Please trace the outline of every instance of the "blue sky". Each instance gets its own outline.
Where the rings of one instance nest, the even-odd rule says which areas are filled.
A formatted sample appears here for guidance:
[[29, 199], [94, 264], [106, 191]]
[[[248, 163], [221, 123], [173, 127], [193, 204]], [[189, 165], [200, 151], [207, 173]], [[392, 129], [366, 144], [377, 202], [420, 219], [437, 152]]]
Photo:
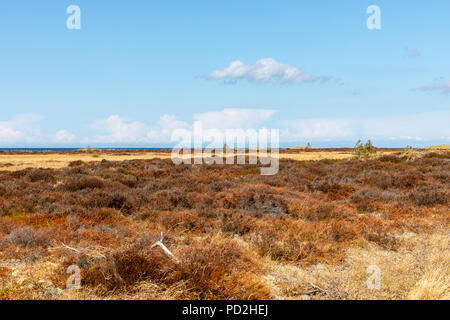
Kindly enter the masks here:
[[[309, 141], [316, 146], [336, 146], [351, 145], [358, 139], [373, 139], [376, 145], [395, 146], [450, 143], [450, 18], [450, 4], [447, 0], [421, 1], [413, 0], [279, 1], [160, 1], [17, 0], [1, 2], [0, 10], [0, 147], [162, 146], [170, 144], [170, 131], [181, 127], [188, 128], [194, 120], [204, 120], [207, 126], [223, 129], [227, 127], [280, 128], [282, 145], [301, 145]], [[381, 30], [369, 30], [366, 25], [368, 5], [379, 5], [381, 12]], [[81, 30], [69, 30], [66, 26], [68, 5], [78, 5], [81, 10]]]

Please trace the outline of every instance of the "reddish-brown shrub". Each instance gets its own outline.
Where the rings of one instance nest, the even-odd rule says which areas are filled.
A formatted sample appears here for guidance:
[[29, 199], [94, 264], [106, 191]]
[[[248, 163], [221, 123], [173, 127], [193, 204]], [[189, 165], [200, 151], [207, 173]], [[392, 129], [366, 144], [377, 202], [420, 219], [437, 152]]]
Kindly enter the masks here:
[[[197, 298], [204, 299], [267, 299], [271, 297], [270, 290], [264, 285], [262, 281], [255, 276], [260, 269], [258, 263], [253, 259], [241, 248], [234, 241], [226, 239], [207, 239], [194, 242], [180, 252], [182, 261], [177, 271], [168, 277], [169, 282], [174, 281], [188, 281]], [[239, 277], [241, 280], [239, 283], [246, 285], [236, 288], [236, 281]]]
[[76, 178], [72, 178], [61, 186], [67, 190], [73, 192], [85, 189], [99, 189], [104, 187], [104, 182], [98, 178], [94, 177], [80, 177]]
[[410, 193], [410, 197], [417, 205], [421, 206], [425, 206], [446, 205], [449, 203], [450, 194], [443, 190], [436, 190], [424, 187], [426, 188], [420, 188], [417, 190]]
[[169, 190], [159, 191], [151, 195], [150, 202], [153, 208], [159, 210], [172, 210], [176, 208], [182, 208], [189, 209], [193, 207], [194, 205], [188, 197], [187, 194], [177, 189]]
[[77, 161], [71, 161], [68, 166], [72, 168], [72, 167], [76, 167], [81, 166], [85, 163], [84, 162], [80, 160], [75, 160]]
[[253, 224], [253, 219], [241, 211], [220, 211], [219, 216], [221, 223], [221, 230], [226, 233], [230, 233], [235, 234], [242, 236], [248, 233], [252, 230]]
[[319, 221], [329, 219], [343, 219], [348, 218], [349, 212], [347, 208], [341, 206], [337, 206], [333, 204], [326, 203], [322, 203], [317, 205], [309, 207], [305, 210], [301, 216], [306, 219], [312, 221]]
[[124, 251], [120, 251], [113, 254], [106, 259], [102, 260], [89, 268], [85, 273], [83, 282], [88, 285], [93, 286], [101, 286], [109, 290], [119, 289], [133, 285], [137, 282], [150, 279], [157, 282], [161, 282], [165, 280], [166, 275], [175, 267], [174, 262], [158, 249], [144, 251], [136, 247]]
[[[189, 289], [187, 293], [191, 298], [200, 299], [264, 299], [271, 298], [271, 292], [255, 274], [260, 270], [257, 263], [244, 252], [235, 242], [226, 239], [214, 240], [215, 239], [196, 241], [180, 251], [175, 253], [179, 256], [179, 262], [175, 261], [162, 252], [160, 248], [148, 249], [136, 246], [126, 250], [113, 253], [108, 258], [97, 261], [80, 263], [80, 260], [76, 261], [79, 266], [84, 268], [82, 280], [84, 284], [108, 291], [128, 289], [140, 281], [149, 280], [168, 286], [175, 285], [179, 283], [187, 283]], [[65, 262], [61, 272], [69, 263], [74, 263], [74, 259], [72, 258]], [[242, 285], [236, 288], [237, 282]]]
[[386, 232], [371, 232], [367, 233], [365, 232], [362, 234], [364, 238], [371, 242], [373, 242], [377, 244], [383, 248], [387, 250], [397, 250], [399, 243], [395, 237]]
[[0, 185], [0, 197], [4, 196], [7, 192], [7, 190], [4, 186]]
[[374, 189], [363, 189], [353, 194], [350, 199], [356, 206], [357, 212], [362, 213], [372, 212], [376, 211], [379, 207], [376, 201], [378, 199], [381, 197], [381, 191]]
[[129, 193], [117, 191], [107, 191], [99, 192], [93, 192], [85, 199], [80, 199], [80, 202], [85, 206], [89, 208], [91, 207], [100, 208], [111, 208], [120, 211], [125, 214], [131, 214], [135, 208], [139, 208], [134, 198]]
[[332, 240], [338, 242], [348, 241], [352, 240], [356, 238], [358, 234], [357, 230], [353, 224], [349, 222], [345, 221], [339, 221], [333, 220], [328, 226], [327, 230], [326, 232], [328, 237]]
[[401, 158], [395, 155], [382, 155], [384, 156], [380, 156], [377, 160], [382, 162], [386, 162], [397, 163], [401, 162], [402, 160]]
[[289, 209], [286, 200], [282, 197], [272, 193], [269, 189], [251, 189], [238, 193], [221, 193], [216, 196], [219, 206], [225, 209], [238, 209], [250, 211], [254, 211], [271, 216], [278, 217], [289, 213]]
[[33, 169], [26, 174], [28, 178], [31, 182], [35, 182], [42, 181], [52, 183], [56, 180], [55, 179], [54, 174], [53, 176], [54, 171], [50, 169]]
[[331, 200], [337, 200], [345, 198], [352, 194], [355, 190], [355, 187], [352, 186], [348, 184], [332, 183], [324, 182], [326, 183], [321, 183], [317, 188], [317, 190], [319, 190], [327, 194], [328, 198]]
[[40, 232], [30, 227], [22, 227], [17, 229], [12, 230], [10, 234], [5, 237], [4, 240], [7, 243], [23, 247], [37, 247], [41, 246], [45, 247], [49, 244], [50, 240], [42, 231]]
[[419, 173], [407, 173], [405, 174], [397, 175], [393, 177], [393, 185], [394, 187], [403, 188], [411, 188], [416, 187], [420, 183], [425, 180], [425, 178], [423, 174]]

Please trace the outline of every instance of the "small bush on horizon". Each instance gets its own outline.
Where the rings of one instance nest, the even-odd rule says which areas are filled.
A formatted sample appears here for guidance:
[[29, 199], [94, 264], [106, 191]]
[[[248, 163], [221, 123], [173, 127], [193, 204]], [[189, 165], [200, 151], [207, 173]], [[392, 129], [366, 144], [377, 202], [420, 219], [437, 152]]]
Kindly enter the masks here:
[[305, 148], [305, 152], [308, 152], [312, 150], [312, 147], [310, 143], [308, 142], [306, 147]]
[[370, 139], [363, 145], [361, 141], [362, 140], [358, 140], [355, 145], [353, 153], [357, 156], [365, 156], [367, 157], [376, 154], [376, 149], [372, 144], [371, 140]]

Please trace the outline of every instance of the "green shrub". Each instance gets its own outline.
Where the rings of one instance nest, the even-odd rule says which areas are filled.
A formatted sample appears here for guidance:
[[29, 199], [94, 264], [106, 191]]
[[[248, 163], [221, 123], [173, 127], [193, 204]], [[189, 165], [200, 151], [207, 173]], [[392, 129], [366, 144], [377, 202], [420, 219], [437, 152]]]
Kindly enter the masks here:
[[368, 156], [376, 154], [376, 149], [372, 144], [370, 139], [363, 145], [361, 141], [359, 139], [355, 145], [353, 153], [357, 156]]

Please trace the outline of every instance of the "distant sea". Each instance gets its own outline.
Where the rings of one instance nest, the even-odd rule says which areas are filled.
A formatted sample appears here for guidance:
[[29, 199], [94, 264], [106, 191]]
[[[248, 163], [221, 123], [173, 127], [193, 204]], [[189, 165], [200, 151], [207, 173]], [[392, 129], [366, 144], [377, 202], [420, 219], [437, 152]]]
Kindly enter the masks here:
[[[48, 151], [52, 152], [67, 151], [75, 151], [85, 149], [87, 148], [0, 148], [0, 151], [31, 151], [29, 152], [38, 151]], [[127, 150], [146, 151], [163, 150], [172, 149], [169, 147], [165, 147], [167, 148], [93, 148], [91, 149], [102, 150]]]

